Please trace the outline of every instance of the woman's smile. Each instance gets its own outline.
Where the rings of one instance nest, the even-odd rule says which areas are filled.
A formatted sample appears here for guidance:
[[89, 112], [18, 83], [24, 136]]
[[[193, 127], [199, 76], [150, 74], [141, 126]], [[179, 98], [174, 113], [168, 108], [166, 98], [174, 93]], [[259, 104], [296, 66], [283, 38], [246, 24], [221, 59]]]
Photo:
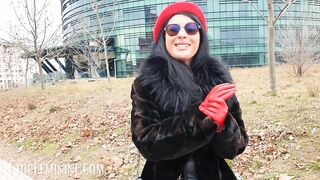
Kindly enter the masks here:
[[190, 47], [190, 43], [184, 42], [178, 42], [180, 43], [176, 43], [175, 46], [176, 46], [178, 50], [186, 50]]

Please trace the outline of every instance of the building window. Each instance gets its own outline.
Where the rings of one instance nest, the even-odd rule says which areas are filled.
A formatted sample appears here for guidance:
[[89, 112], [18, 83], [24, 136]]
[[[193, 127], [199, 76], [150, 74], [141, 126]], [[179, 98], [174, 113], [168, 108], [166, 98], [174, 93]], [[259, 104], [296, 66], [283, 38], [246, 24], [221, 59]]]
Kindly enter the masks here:
[[257, 27], [251, 27], [253, 28], [247, 27], [231, 27], [229, 28], [221, 28], [221, 44], [224, 45], [250, 45], [259, 43], [259, 28]]
[[320, 6], [320, 1], [318, 0], [309, 0], [309, 5], [318, 6]]

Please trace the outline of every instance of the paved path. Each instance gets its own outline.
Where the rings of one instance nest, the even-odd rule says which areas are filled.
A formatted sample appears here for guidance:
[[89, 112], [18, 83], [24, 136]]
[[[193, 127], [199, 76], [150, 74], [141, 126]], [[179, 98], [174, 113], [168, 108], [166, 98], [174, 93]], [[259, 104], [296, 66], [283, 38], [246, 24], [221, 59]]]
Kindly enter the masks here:
[[9, 163], [1, 159], [0, 160], [0, 180], [31, 180], [33, 179], [27, 176], [21, 172], [19, 170]]

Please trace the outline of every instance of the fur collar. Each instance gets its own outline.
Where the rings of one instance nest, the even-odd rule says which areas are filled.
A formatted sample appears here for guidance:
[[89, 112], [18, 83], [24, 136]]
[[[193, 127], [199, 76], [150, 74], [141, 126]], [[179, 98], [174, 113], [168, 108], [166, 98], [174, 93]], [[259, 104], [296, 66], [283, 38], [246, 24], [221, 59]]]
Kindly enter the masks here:
[[[147, 88], [151, 95], [159, 106], [163, 112], [179, 113], [183, 112], [189, 108], [191, 104], [203, 100], [204, 98], [213, 87], [218, 84], [228, 82], [233, 82], [229, 72], [223, 64], [215, 58], [209, 57], [205, 60], [203, 64], [197, 66], [192, 64], [191, 68], [187, 67], [185, 69], [185, 74], [170, 74], [168, 62], [164, 59], [160, 57], [151, 57], [146, 60], [140, 68], [139, 78], [142, 86]], [[187, 78], [187, 83], [181, 84], [179, 80], [175, 80], [179, 76], [191, 76]]]
[[213, 57], [208, 57], [203, 65], [200, 65], [197, 67], [192, 66], [191, 68], [195, 75], [197, 79], [199, 84], [202, 88], [204, 93], [208, 94], [213, 87], [219, 84], [224, 83], [229, 83], [233, 82], [232, 78], [228, 70], [224, 64], [219, 60]]

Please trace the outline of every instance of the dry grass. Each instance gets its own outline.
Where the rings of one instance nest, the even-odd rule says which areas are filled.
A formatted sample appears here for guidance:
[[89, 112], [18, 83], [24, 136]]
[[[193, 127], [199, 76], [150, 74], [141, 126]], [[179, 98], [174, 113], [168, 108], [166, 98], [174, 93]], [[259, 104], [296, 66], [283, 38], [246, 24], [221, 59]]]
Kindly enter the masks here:
[[[310, 87], [320, 87], [320, 66], [316, 64], [305, 76], [298, 78], [288, 73], [288, 66], [281, 66], [277, 68], [277, 88], [278, 92], [276, 96], [271, 95], [269, 91], [269, 85], [268, 68], [244, 69], [235, 69], [231, 71], [238, 86], [238, 94], [243, 110], [243, 117], [250, 134], [265, 132], [271, 132], [270, 136], [274, 135], [278, 132], [288, 136], [276, 137], [276, 141], [269, 143], [279, 148], [285, 148], [288, 152], [275, 159], [271, 158], [271, 162], [265, 163], [267, 167], [258, 167], [253, 164], [248, 170], [244, 172], [244, 176], [250, 179], [254, 177], [257, 177], [253, 179], [277, 179], [279, 175], [287, 173], [295, 177], [294, 179], [318, 179], [315, 177], [320, 177], [320, 171], [315, 168], [310, 168], [310, 164], [314, 167], [315, 162], [320, 162], [320, 121], [318, 117], [320, 116], [320, 105], [319, 92]], [[263, 161], [268, 161], [268, 155], [255, 155]]]
[[[136, 151], [130, 140], [130, 105], [131, 101], [129, 97], [130, 89], [133, 78], [113, 80], [113, 91], [108, 93], [105, 80], [99, 80], [94, 82], [80, 81], [73, 83], [69, 81], [59, 84], [48, 86], [46, 90], [42, 92], [38, 87], [4, 92], [0, 92], [0, 137], [10, 141], [17, 148], [23, 146], [24, 150], [19, 154], [11, 154], [15, 157], [30, 156], [29, 162], [37, 157], [50, 162], [69, 162], [79, 155], [82, 163], [101, 163], [101, 157], [110, 165], [107, 169], [107, 179], [131, 179], [137, 169], [136, 164], [137, 160]], [[242, 174], [245, 179], [276, 179], [282, 174], [287, 173], [295, 179], [315, 179], [320, 176], [319, 164], [320, 158], [320, 107], [319, 90], [320, 65], [316, 65], [302, 77], [298, 78], [288, 73], [288, 66], [277, 67], [277, 86], [278, 94], [274, 96], [269, 93], [269, 84], [268, 67], [230, 70], [238, 87], [237, 95], [243, 110], [243, 117], [249, 133], [254, 139], [260, 132], [273, 137], [272, 147], [286, 149], [286, 154], [272, 154], [260, 153], [268, 151], [247, 152], [254, 149], [256, 144], [252, 143], [245, 154], [230, 162], [236, 170]], [[96, 176], [81, 176], [81, 178], [90, 179], [97, 179]], [[115, 158], [108, 157], [119, 157], [124, 161], [119, 164]], [[117, 169], [116, 174], [109, 173]], [[270, 159], [269, 155], [276, 156]], [[74, 178], [74, 175], [66, 178]]]

